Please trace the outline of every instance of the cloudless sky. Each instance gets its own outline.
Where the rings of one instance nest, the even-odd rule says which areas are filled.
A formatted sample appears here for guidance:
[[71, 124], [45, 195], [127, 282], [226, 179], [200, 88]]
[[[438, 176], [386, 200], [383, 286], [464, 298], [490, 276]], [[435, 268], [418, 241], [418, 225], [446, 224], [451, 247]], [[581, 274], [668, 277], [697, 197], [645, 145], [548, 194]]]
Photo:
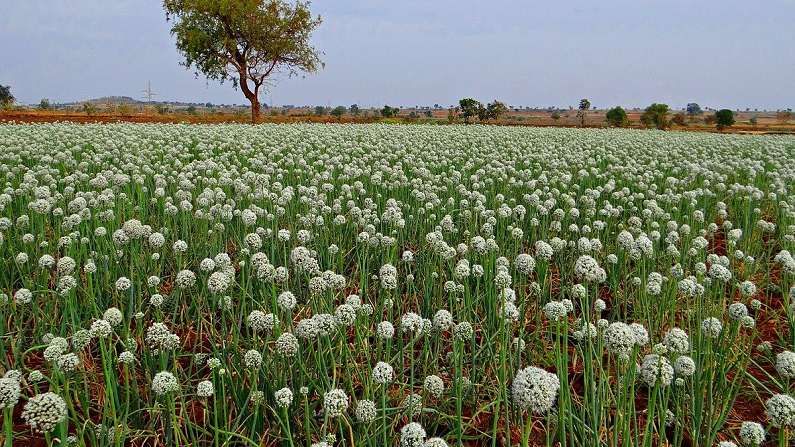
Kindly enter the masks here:
[[[795, 0], [608, 0], [604, 1], [470, 0], [314, 0], [312, 10], [323, 17], [323, 23], [313, 37], [314, 45], [324, 53], [325, 69], [305, 77], [280, 78], [263, 100], [273, 104], [372, 105], [448, 105], [467, 95], [485, 101], [496, 98], [513, 105], [546, 106], [574, 106], [582, 96], [590, 98], [593, 106], [643, 106], [656, 101], [680, 107], [691, 100], [710, 107], [786, 108], [795, 105]], [[240, 91], [199, 77], [182, 67], [159, 0], [0, 0], [0, 84], [11, 84], [13, 93], [21, 103], [36, 103], [45, 96], [55, 103], [122, 94], [140, 99], [148, 79], [161, 100], [248, 104]]]

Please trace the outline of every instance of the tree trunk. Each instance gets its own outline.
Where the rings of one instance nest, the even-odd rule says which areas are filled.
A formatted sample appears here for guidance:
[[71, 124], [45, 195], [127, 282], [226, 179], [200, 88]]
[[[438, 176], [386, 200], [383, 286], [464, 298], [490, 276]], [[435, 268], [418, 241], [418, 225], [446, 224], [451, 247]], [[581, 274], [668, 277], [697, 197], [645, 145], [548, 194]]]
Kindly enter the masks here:
[[240, 73], [240, 77], [239, 84], [244, 95], [251, 103], [251, 114], [252, 124], [257, 124], [260, 114], [260, 103], [258, 97], [258, 92], [260, 85], [255, 80], [253, 92], [248, 84], [248, 80], [244, 74], [246, 70], [242, 70]]
[[255, 96], [252, 100], [250, 97], [251, 107], [251, 114], [252, 124], [256, 124], [258, 122], [260, 114], [260, 104], [257, 97]]

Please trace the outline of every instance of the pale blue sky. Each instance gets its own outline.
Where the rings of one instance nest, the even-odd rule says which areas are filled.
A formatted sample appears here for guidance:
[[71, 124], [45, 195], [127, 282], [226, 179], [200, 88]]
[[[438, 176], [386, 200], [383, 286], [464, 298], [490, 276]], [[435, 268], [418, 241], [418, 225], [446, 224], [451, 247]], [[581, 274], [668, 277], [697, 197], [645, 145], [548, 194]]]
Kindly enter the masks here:
[[[486, 101], [496, 98], [515, 105], [575, 105], [580, 97], [589, 97], [595, 106], [641, 106], [657, 100], [679, 107], [692, 100], [708, 106], [775, 108], [795, 107], [795, 0], [607, 0], [603, 1], [457, 0], [315, 0], [311, 8], [325, 20], [312, 40], [324, 53], [325, 69], [304, 78], [282, 79], [274, 86], [272, 100], [277, 104], [383, 105], [450, 104], [467, 95]], [[58, 102], [110, 95], [140, 96], [148, 79], [162, 99], [222, 103], [246, 103], [241, 93], [228, 85], [196, 78], [180, 64], [159, 0], [0, 0], [0, 84], [9, 84], [20, 102], [35, 103], [44, 96]], [[270, 93], [262, 99], [271, 103]]]

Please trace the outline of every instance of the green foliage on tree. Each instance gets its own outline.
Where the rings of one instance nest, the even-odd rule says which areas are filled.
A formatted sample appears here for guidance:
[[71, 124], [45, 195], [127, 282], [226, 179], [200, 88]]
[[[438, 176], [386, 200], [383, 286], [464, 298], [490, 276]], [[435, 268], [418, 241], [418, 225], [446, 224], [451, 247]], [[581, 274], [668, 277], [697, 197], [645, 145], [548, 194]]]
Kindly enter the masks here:
[[252, 122], [256, 122], [260, 112], [259, 91], [270, 76], [280, 72], [291, 76], [303, 72], [315, 72], [322, 64], [318, 52], [310, 43], [310, 36], [321, 22], [320, 17], [313, 17], [309, 9], [309, 3], [299, 0], [294, 3], [283, 0], [163, 0], [167, 20], [172, 21], [171, 34], [175, 36], [177, 49], [184, 58], [183, 65], [210, 79], [222, 81], [230, 80], [235, 87], [239, 86], [251, 105]]
[[52, 107], [48, 98], [42, 98], [39, 103], [38, 108], [41, 110], [48, 110]]
[[399, 108], [388, 106], [390, 105], [385, 105], [381, 111], [380, 114], [381, 112], [382, 117], [387, 118], [392, 118], [397, 116], [400, 110]]
[[471, 119], [474, 117], [479, 116], [479, 114], [483, 108], [483, 105], [478, 101], [472, 98], [464, 98], [459, 101], [459, 107], [460, 113], [463, 118], [465, 123], [469, 124]]
[[719, 130], [729, 127], [735, 124], [734, 112], [729, 109], [720, 109], [715, 114], [715, 119], [716, 125]]
[[7, 85], [0, 85], [0, 106], [5, 107], [9, 107], [14, 104], [15, 98], [11, 92], [11, 87]]
[[694, 103], [688, 103], [686, 106], [686, 111], [689, 116], [694, 117], [694, 116], [702, 114], [702, 110], [699, 104], [692, 102]]
[[606, 112], [606, 120], [610, 126], [615, 127], [625, 127], [628, 123], [628, 119], [626, 111], [620, 106], [617, 106], [610, 109]]
[[197, 111], [196, 107], [193, 105], [191, 105], [186, 108], [186, 113], [188, 113], [190, 115], [195, 115]]
[[317, 116], [322, 116], [326, 115], [327, 111], [327, 108], [319, 105], [320, 106], [315, 106], [314, 110], [314, 114]]
[[590, 101], [586, 97], [580, 100], [578, 108], [577, 117], [579, 118], [581, 127], [585, 126], [587, 111], [590, 109], [591, 105]]
[[486, 119], [492, 119], [496, 120], [500, 118], [500, 117], [508, 112], [508, 109], [506, 105], [500, 101], [494, 100], [493, 102], [488, 104], [486, 108]]
[[359, 106], [357, 105], [359, 104], [352, 104], [349, 108], [349, 113], [354, 116], [359, 116], [359, 115], [361, 111]]
[[335, 117], [339, 120], [341, 119], [343, 115], [347, 112], [347, 108], [343, 106], [337, 106], [331, 111], [331, 115]]
[[663, 130], [670, 126], [667, 116], [670, 107], [666, 104], [658, 103], [654, 103], [647, 107], [641, 117], [642, 123], [647, 127], [654, 127]]

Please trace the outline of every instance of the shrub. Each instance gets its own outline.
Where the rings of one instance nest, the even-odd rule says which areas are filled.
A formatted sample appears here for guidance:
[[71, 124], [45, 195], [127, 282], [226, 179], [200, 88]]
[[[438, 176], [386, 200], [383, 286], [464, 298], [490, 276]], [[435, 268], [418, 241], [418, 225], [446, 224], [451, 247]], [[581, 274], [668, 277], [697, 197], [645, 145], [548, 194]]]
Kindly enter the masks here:
[[621, 106], [616, 106], [616, 107], [609, 109], [606, 114], [606, 119], [609, 125], [613, 127], [623, 127], [628, 124], [628, 118], [625, 110]]
[[342, 106], [337, 106], [331, 111], [331, 115], [335, 117], [336, 117], [339, 121], [342, 117], [347, 111], [346, 107]]
[[666, 104], [658, 103], [654, 103], [647, 107], [641, 117], [641, 120], [646, 127], [654, 127], [658, 129], [663, 130], [669, 127], [670, 123], [667, 118], [667, 115], [669, 111], [669, 106]]
[[720, 130], [731, 126], [735, 123], [734, 112], [729, 109], [721, 109], [715, 113], [715, 119], [717, 127]]
[[95, 115], [97, 110], [96, 106], [90, 102], [86, 102], [82, 104], [82, 110], [86, 115], [91, 116]]

